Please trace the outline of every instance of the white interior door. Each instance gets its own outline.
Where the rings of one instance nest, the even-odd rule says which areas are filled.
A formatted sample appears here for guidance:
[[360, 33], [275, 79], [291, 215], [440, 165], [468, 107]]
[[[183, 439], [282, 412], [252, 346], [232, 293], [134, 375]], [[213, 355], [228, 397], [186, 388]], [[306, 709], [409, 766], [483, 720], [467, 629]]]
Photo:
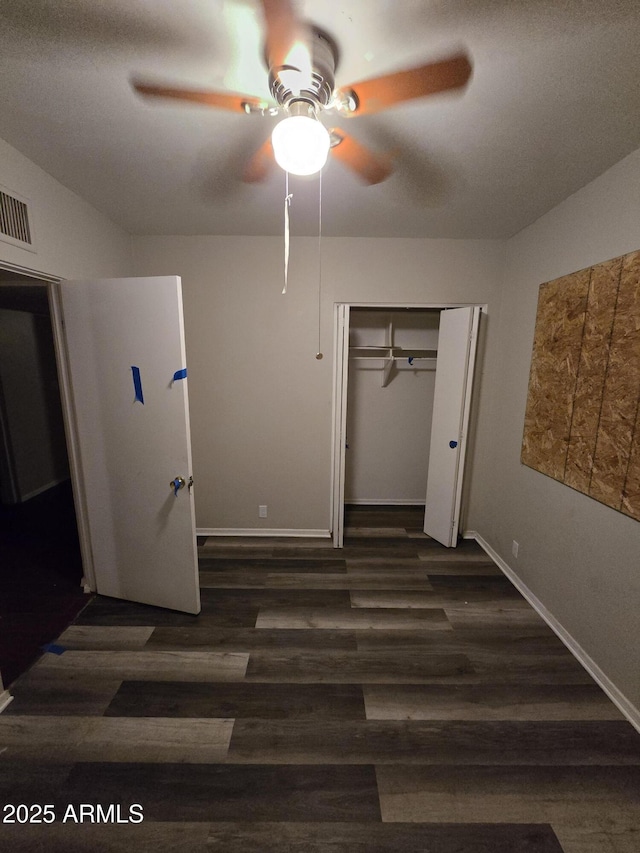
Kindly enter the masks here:
[[[89, 556], [93, 569], [86, 573], [91, 586], [100, 594], [193, 613], [200, 611], [194, 500], [189, 481], [192, 472], [184, 337], [180, 278], [172, 277], [62, 282], [54, 286], [62, 329], [60, 350], [64, 359], [68, 392], [70, 442], [73, 446], [76, 494], [81, 500], [85, 524], [78, 525], [90, 542], [82, 551]], [[169, 484], [181, 477], [186, 484], [177, 490]]]
[[448, 547], [455, 546], [457, 540], [468, 426], [480, 307], [465, 307], [442, 311], [440, 319], [433, 413], [428, 472], [424, 528], [425, 533]]

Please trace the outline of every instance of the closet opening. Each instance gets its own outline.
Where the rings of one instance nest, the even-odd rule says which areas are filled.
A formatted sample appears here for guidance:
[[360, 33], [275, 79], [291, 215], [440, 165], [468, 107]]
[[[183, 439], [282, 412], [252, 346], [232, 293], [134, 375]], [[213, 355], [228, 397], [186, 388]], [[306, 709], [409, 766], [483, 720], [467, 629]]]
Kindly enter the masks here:
[[440, 311], [436, 309], [418, 309], [352, 308], [350, 316], [349, 345], [349, 367], [346, 427], [345, 504], [372, 506], [425, 506], [425, 501], [434, 393]]
[[480, 311], [480, 306], [388, 305], [336, 304], [335, 327], [332, 528], [334, 547], [343, 547], [344, 507], [424, 507], [424, 531], [448, 547], [456, 547], [462, 492], [462, 484]]

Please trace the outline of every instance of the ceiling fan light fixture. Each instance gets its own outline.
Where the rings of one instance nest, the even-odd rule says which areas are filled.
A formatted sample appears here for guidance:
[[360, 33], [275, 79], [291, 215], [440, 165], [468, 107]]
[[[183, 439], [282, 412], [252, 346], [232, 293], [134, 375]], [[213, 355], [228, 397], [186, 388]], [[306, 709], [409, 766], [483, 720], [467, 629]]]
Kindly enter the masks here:
[[320, 171], [326, 163], [331, 144], [329, 132], [314, 115], [304, 114], [294, 114], [287, 117], [277, 124], [272, 133], [272, 143], [275, 159], [279, 166], [285, 171], [295, 175], [311, 175]]

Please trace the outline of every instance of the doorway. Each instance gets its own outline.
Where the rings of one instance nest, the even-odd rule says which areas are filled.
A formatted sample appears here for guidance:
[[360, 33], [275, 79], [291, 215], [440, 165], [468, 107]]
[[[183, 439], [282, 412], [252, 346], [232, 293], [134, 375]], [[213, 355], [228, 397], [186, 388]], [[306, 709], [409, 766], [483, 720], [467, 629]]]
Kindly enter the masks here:
[[5, 689], [40, 656], [43, 647], [62, 632], [88, 600], [81, 587], [82, 566], [68, 460], [46, 281], [5, 269], [0, 269], [0, 475], [0, 672]]
[[[331, 522], [334, 547], [342, 547], [344, 534], [344, 506], [349, 500], [374, 504], [413, 503], [422, 483], [408, 486], [415, 493], [412, 500], [407, 500], [407, 494], [373, 496], [374, 489], [389, 489], [388, 478], [398, 474], [395, 490], [407, 489], [396, 459], [386, 458], [380, 441], [388, 441], [384, 434], [392, 430], [393, 411], [367, 417], [379, 421], [363, 428], [363, 418], [349, 411], [359, 400], [349, 385], [354, 363], [360, 361], [379, 371], [382, 389], [388, 391], [391, 383], [401, 375], [433, 372], [435, 383], [425, 383], [417, 420], [413, 422], [412, 435], [400, 439], [400, 457], [405, 468], [415, 459], [428, 473], [426, 484], [424, 532], [448, 547], [456, 547], [462, 500], [462, 473], [464, 468], [481, 305], [389, 305], [336, 303], [335, 311], [334, 403]], [[355, 423], [358, 440], [368, 432], [373, 446], [377, 444], [375, 473], [363, 466], [371, 495], [355, 495], [353, 484], [347, 482], [357, 465], [348, 460]], [[409, 389], [409, 405], [415, 409], [416, 400]], [[414, 457], [411, 452], [415, 444], [422, 445]], [[363, 331], [373, 337], [363, 340]], [[428, 431], [431, 426], [432, 434], [429, 442]]]

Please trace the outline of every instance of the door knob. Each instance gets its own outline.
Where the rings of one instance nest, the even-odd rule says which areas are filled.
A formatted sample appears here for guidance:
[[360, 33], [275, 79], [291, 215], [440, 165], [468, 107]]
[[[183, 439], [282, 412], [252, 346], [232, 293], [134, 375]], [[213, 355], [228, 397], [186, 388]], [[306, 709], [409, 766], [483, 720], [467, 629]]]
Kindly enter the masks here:
[[181, 477], [177, 477], [170, 482], [170, 488], [172, 488], [174, 492], [175, 496], [177, 496], [179, 490], [183, 488], [186, 484], [185, 478]]
[[453, 440], [452, 439], [449, 443], [450, 448], [454, 449], [455, 448], [457, 447], [458, 443], [457, 441]]

